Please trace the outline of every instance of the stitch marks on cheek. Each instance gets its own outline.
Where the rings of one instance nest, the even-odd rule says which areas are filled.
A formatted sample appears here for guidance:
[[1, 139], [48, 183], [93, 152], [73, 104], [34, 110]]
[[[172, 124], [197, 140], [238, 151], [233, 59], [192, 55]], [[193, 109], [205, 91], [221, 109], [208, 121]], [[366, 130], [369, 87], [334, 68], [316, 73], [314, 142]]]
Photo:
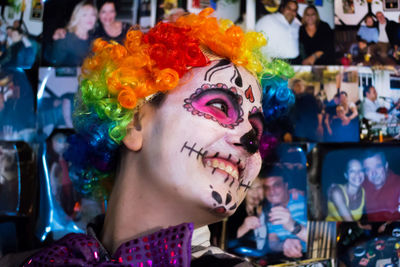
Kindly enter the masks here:
[[184, 103], [183, 107], [193, 115], [203, 117], [206, 119], [217, 122], [221, 126], [225, 128], [233, 129], [242, 122], [244, 121], [243, 116], [244, 113], [242, 108], [243, 100], [242, 96], [237, 91], [235, 87], [228, 88], [225, 84], [218, 83], [216, 84], [204, 84], [199, 88], [188, 98], [184, 99]]
[[[197, 149], [196, 148], [196, 143], [193, 144], [193, 146], [189, 146], [188, 143], [188, 141], [186, 141], [182, 147], [180, 152], [182, 153], [185, 149], [189, 150], [188, 154], [189, 158], [192, 154], [193, 152], [196, 156], [196, 160], [197, 159], [201, 158], [202, 159], [206, 156], [208, 152], [207, 150], [203, 151], [203, 148]], [[204, 166], [204, 163], [203, 164]]]

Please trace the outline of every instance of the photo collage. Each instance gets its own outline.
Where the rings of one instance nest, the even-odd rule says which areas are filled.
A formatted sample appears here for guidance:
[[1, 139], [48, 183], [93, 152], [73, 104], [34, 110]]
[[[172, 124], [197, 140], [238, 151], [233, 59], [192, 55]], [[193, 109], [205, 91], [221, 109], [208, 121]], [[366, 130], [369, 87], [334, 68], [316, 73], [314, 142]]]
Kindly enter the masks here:
[[[267, 125], [263, 137], [271, 144], [264, 153], [261, 171], [234, 215], [218, 223], [210, 225], [211, 244], [249, 260], [257, 266], [400, 266], [400, 168], [396, 162], [400, 153], [400, 0], [258, 0], [254, 1], [236, 0], [26, 0], [22, 6], [1, 3], [0, 34], [0, 255], [16, 252], [56, 240], [70, 232], [83, 233], [92, 218], [106, 211], [107, 199], [90, 199], [74, 188], [76, 182], [69, 174], [69, 166], [64, 154], [68, 147], [68, 139], [73, 133], [74, 94], [78, 91], [82, 63], [91, 52], [92, 43], [98, 38], [122, 44], [129, 29], [140, 29], [145, 32], [160, 21], [167, 22], [208, 7], [214, 7], [217, 17], [230, 19], [244, 29], [260, 31], [267, 37], [268, 44], [263, 50], [269, 57], [281, 59], [293, 65], [294, 75], [287, 81], [296, 101], [285, 115]], [[20, 242], [27, 236], [36, 243]], [[18, 238], [12, 242], [1, 242], [14, 236]], [[32, 188], [38, 192], [32, 196], [27, 188]], [[25, 201], [31, 198], [38, 199], [33, 204]], [[35, 181], [32, 173], [39, 174]]]

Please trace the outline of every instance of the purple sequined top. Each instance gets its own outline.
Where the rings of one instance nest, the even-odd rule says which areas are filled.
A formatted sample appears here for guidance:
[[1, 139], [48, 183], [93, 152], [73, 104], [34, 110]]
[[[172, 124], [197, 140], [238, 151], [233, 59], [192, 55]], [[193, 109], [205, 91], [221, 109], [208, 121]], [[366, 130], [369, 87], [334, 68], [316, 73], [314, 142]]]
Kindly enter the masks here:
[[159, 267], [176, 266], [189, 267], [191, 260], [191, 242], [193, 230], [193, 224], [189, 223], [185, 223], [180, 225], [161, 230], [151, 234], [123, 243], [112, 256], [107, 256], [102, 246], [95, 237], [83, 234], [68, 234], [50, 246], [33, 255], [26, 263], [23, 267], [42, 266], [81, 266], [90, 267], [121, 266], [144, 267]]

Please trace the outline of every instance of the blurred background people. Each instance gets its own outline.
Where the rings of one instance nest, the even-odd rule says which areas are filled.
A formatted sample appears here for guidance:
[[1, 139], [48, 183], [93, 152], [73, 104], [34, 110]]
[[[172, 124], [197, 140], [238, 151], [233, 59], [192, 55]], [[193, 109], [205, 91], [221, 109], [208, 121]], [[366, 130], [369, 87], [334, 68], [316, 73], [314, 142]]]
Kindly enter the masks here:
[[293, 258], [300, 258], [306, 250], [307, 234], [307, 212], [306, 199], [304, 195], [289, 191], [288, 180], [285, 169], [275, 167], [271, 170], [261, 170], [259, 177], [262, 179], [265, 197], [267, 201], [263, 208], [266, 215], [268, 234], [268, 241], [269, 249], [274, 252], [282, 252], [286, 257]]
[[275, 58], [287, 59], [291, 64], [299, 64], [299, 44], [298, 46], [300, 22], [296, 18], [298, 7], [298, 3], [294, 0], [286, 0], [281, 2], [280, 11], [272, 14], [269, 14], [261, 18], [256, 24], [256, 31], [263, 32], [268, 41], [268, 45], [263, 48], [263, 52], [269, 56]]
[[77, 4], [74, 9], [67, 27], [67, 31], [64, 38], [59, 38], [53, 42], [53, 44], [46, 49], [49, 50], [44, 52], [52, 66], [79, 66], [82, 64], [83, 60], [89, 53], [91, 42], [90, 34], [89, 32], [94, 29], [97, 17], [97, 10], [91, 3], [83, 1]]
[[362, 165], [359, 159], [353, 158], [348, 161], [344, 172], [344, 176], [347, 181], [347, 184], [332, 184], [328, 193], [328, 215], [326, 219], [328, 221], [359, 221], [364, 213], [365, 215], [365, 192], [361, 185], [364, 181], [364, 174]]
[[126, 35], [126, 34], [132, 25], [126, 22], [117, 21], [116, 19], [118, 8], [118, 2], [115, 0], [99, 0], [96, 2], [99, 13], [98, 14], [99, 22], [96, 26], [93, 35], [95, 39], [100, 37], [108, 41], [113, 40], [122, 44]]
[[299, 40], [301, 60], [301, 64], [306, 65], [324, 65], [333, 64], [334, 58], [334, 41], [333, 32], [330, 27], [326, 22], [320, 20], [320, 17], [317, 10], [315, 6], [311, 5], [304, 10], [302, 21], [302, 25], [299, 31]]
[[228, 219], [227, 226], [227, 231], [228, 249], [233, 252], [240, 253], [240, 250], [236, 249], [239, 247], [244, 247], [257, 250], [262, 250], [266, 244], [267, 238], [267, 230], [265, 222], [266, 218], [262, 210], [263, 199], [264, 197], [263, 186], [260, 179], [256, 178], [248, 191], [245, 199], [234, 214]]

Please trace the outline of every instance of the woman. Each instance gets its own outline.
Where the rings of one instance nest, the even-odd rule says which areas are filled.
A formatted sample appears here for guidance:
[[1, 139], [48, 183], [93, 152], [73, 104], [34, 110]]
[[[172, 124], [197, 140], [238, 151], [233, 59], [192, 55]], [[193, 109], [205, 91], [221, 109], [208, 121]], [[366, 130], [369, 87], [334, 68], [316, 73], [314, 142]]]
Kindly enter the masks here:
[[99, 13], [99, 23], [96, 27], [93, 35], [95, 39], [100, 37], [107, 41], [113, 40], [122, 44], [126, 35], [126, 34], [131, 26], [129, 23], [118, 21], [115, 20], [117, 15], [117, 8], [115, 0], [101, 0], [97, 2]]
[[350, 121], [356, 118], [358, 118], [358, 112], [355, 103], [349, 101], [347, 92], [343, 91], [341, 91], [340, 94], [340, 105], [343, 106], [345, 114], [349, 120]]
[[234, 215], [230, 217], [227, 224], [228, 234], [228, 247], [234, 249], [242, 246], [259, 250], [263, 249], [264, 247], [267, 236], [267, 231], [265, 221], [265, 216], [262, 212], [262, 207], [264, 196], [261, 180], [256, 178], [250, 188], [246, 196], [245, 200], [238, 208]]
[[[279, 94], [291, 94], [284, 75], [294, 75], [293, 70], [282, 61], [264, 65], [257, 55], [266, 41], [260, 33], [252, 32], [244, 34], [239, 27], [232, 25], [228, 29], [211, 16], [213, 9], [204, 10], [197, 15], [193, 14], [179, 18], [176, 23], [159, 23], [147, 33], [136, 30], [129, 31], [123, 46], [114, 42], [109, 43], [99, 39], [94, 42], [93, 55], [84, 62], [75, 112], [74, 125], [78, 134], [70, 140], [70, 149], [65, 157], [72, 162], [70, 169], [72, 180], [82, 187], [82, 192], [104, 197], [104, 190], [113, 182], [105, 217], [99, 218], [89, 227], [88, 234], [69, 234], [52, 246], [40, 252], [27, 261], [26, 266], [68, 264], [78, 266], [138, 265], [143, 266], [210, 266], [210, 262], [221, 262], [221, 266], [246, 266], [246, 261], [225, 254], [220, 250], [209, 247], [209, 240], [200, 233], [206, 231], [204, 226], [232, 215], [244, 197], [261, 166], [261, 158], [258, 149], [263, 129], [262, 104], [262, 88], [279, 88]], [[263, 69], [274, 69], [273, 73], [266, 73]], [[257, 78], [259, 74], [262, 79], [261, 88]]]
[[349, 160], [346, 166], [346, 171], [344, 172], [344, 176], [348, 182], [345, 184], [333, 184], [330, 188], [328, 194], [328, 215], [326, 219], [328, 221], [359, 221], [364, 213], [365, 199], [365, 192], [361, 185], [365, 178], [361, 162], [356, 158]]
[[334, 38], [333, 36], [333, 32], [327, 23], [321, 21], [317, 10], [315, 6], [311, 5], [304, 10], [302, 21], [302, 25], [299, 31], [299, 37], [300, 53], [302, 60], [302, 65], [324, 65], [333, 64], [334, 53], [333, 42]]
[[89, 52], [91, 43], [91, 39], [89, 35], [89, 32], [94, 29], [97, 17], [97, 10], [93, 5], [84, 1], [76, 5], [71, 16], [71, 18], [67, 26], [67, 30], [65, 38], [56, 40], [54, 42], [50, 48], [49, 63], [54, 66], [80, 66]]

